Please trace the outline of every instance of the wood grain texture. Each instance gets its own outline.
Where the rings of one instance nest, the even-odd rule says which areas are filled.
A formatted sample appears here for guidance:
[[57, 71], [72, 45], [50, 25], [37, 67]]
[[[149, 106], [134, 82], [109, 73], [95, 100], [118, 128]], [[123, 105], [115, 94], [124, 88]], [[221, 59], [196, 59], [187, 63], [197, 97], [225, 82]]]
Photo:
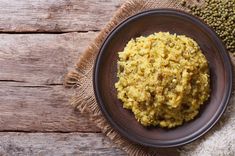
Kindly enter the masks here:
[[[121, 155], [127, 155], [119, 149], [101, 133], [94, 123], [88, 121], [87, 116], [74, 111], [68, 104], [68, 99], [72, 93], [71, 90], [63, 88], [62, 83], [63, 77], [72, 66], [91, 40], [97, 35], [97, 31], [101, 29], [109, 20], [124, 0], [0, 0], [0, 32], [13, 33], [23, 33], [21, 34], [0, 34], [0, 131], [17, 131], [21, 132], [0, 132], [0, 155], [7, 156], [15, 155], [19, 156], [44, 155], [77, 155], [81, 156], [100, 155], [104, 156]], [[45, 133], [30, 133], [32, 132], [47, 132]], [[79, 33], [65, 33], [74, 31]], [[96, 31], [94, 32], [84, 33], [88, 31]], [[68, 132], [80, 132], [78, 133], [66, 133]], [[21, 131], [30, 132], [25, 133]]]
[[99, 130], [93, 123], [89, 122], [86, 116], [74, 111], [72, 107], [70, 107], [68, 101], [72, 93], [70, 89], [65, 89], [62, 85], [63, 77], [68, 71], [82, 52], [87, 46], [90, 41], [98, 34], [90, 31], [89, 33], [77, 33], [55, 34], [0, 34], [0, 113], [0, 131], [56, 131], [69, 132], [73, 131], [98, 132]]
[[[88, 45], [88, 43], [97, 35], [96, 31], [100, 30], [112, 16], [114, 12], [120, 6], [120, 1], [112, 0], [99, 0], [95, 1], [91, 0], [29, 0], [25, 1], [11, 0], [8, 1], [0, 0], [0, 32], [13, 33], [11, 34], [0, 34], [0, 131], [17, 131], [21, 133], [0, 132], [0, 155], [6, 156], [11, 155], [79, 155], [102, 155], [106, 156], [117, 155], [126, 155], [123, 151], [117, 148], [102, 134], [96, 133], [101, 131], [96, 127], [94, 123], [88, 121], [87, 116], [73, 110], [69, 105], [68, 101], [72, 93], [70, 89], [64, 89], [62, 82], [65, 75]], [[61, 133], [63, 132], [83, 132], [81, 133]], [[66, 33], [75, 31], [81, 33]], [[48, 132], [46, 133], [34, 133], [36, 132]], [[33, 133], [23, 133], [25, 132], [35, 132]], [[20, 34], [13, 34], [19, 32]]]
[[79, 31], [100, 30], [112, 16], [113, 14], [124, 0], [0, 0], [0, 32], [64, 32]]
[[110, 141], [101, 134], [91, 133], [0, 133], [0, 156], [31, 156], [35, 155], [40, 156], [62, 156], [66, 155], [73, 156], [94, 156], [98, 155], [107, 156], [122, 156], [127, 155], [123, 151], [112, 145]]

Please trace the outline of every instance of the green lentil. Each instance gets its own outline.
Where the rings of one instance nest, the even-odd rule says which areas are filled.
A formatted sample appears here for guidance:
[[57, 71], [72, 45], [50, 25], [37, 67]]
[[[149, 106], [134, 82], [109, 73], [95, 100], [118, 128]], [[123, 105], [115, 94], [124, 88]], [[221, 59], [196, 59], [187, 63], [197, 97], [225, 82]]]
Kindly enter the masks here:
[[187, 7], [190, 11], [191, 14], [196, 16], [200, 18], [211, 27], [212, 27], [225, 44], [229, 52], [234, 53], [235, 55], [235, 0], [205, 0], [205, 4], [201, 7], [187, 4], [185, 0], [183, 0], [181, 3], [182, 6]]

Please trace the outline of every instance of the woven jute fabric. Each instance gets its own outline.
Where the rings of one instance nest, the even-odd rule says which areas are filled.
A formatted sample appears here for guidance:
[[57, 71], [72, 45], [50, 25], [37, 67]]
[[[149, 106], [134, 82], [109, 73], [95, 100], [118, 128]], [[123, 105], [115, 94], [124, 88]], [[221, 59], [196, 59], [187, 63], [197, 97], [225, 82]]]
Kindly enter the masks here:
[[[87, 48], [79, 59], [76, 63], [74, 70], [68, 73], [65, 79], [65, 86], [69, 87], [74, 89], [75, 93], [71, 100], [71, 104], [75, 107], [78, 112], [89, 114], [90, 118], [101, 130], [104, 134], [108, 137], [116, 144], [130, 155], [136, 155], [140, 156], [145, 155], [179, 155], [179, 153], [187, 155], [190, 153], [190, 155], [194, 155], [198, 153], [196, 147], [204, 145], [203, 138], [197, 141], [192, 144], [176, 149], [160, 149], [145, 147], [134, 143], [128, 140], [123, 137], [116, 131], [112, 128], [102, 114], [100, 109], [97, 103], [94, 95], [92, 79], [93, 68], [94, 62], [101, 46], [103, 42], [112, 29], [121, 22], [130, 16], [143, 11], [156, 8], [172, 8], [182, 10], [187, 12], [188, 10], [180, 5], [180, 0], [129, 0], [123, 3], [123, 4], [114, 15], [113, 17], [99, 34], [94, 41], [90, 43], [89, 47]], [[200, 1], [196, 0], [194, 1], [192, 0], [187, 2], [191, 4], [203, 5], [203, 0]], [[228, 109], [235, 114], [235, 109], [233, 108]], [[220, 128], [218, 125], [213, 132]], [[204, 150], [202, 147], [202, 151]], [[212, 133], [209, 134], [212, 135]], [[232, 136], [235, 137], [235, 135]]]

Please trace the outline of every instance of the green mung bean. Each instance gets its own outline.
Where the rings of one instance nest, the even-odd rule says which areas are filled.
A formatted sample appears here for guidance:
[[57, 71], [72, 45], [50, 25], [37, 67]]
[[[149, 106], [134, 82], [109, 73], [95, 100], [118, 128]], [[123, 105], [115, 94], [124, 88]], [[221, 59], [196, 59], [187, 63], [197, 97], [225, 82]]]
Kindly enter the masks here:
[[187, 4], [186, 1], [182, 1], [181, 4], [182, 6], [187, 7], [190, 11], [190, 13], [200, 18], [211, 27], [212, 27], [225, 44], [229, 52], [235, 53], [235, 0], [205, 0], [205, 4], [201, 7]]

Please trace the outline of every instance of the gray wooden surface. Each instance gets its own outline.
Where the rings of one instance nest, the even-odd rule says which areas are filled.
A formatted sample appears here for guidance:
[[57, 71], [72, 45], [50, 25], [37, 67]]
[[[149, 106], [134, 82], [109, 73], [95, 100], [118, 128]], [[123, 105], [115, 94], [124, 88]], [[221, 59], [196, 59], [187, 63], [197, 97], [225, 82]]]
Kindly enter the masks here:
[[[72, 107], [69, 106], [68, 101], [72, 93], [71, 90], [65, 89], [62, 85], [64, 75], [68, 72], [84, 50], [88, 45], [105, 25], [124, 0], [0, 0], [0, 156], [20, 156], [47, 155], [51, 156], [74, 155], [88, 156], [93, 155], [110, 156], [127, 155], [123, 151], [119, 149], [108, 139], [99, 130], [94, 123], [88, 121], [87, 116], [74, 111]], [[233, 62], [235, 65], [235, 57], [233, 57]]]
[[73, 155], [80, 156], [88, 156], [92, 155], [111, 156], [121, 155], [122, 156], [126, 155], [124, 152], [114, 146], [109, 142], [107, 138], [104, 138], [102, 134], [98, 133], [40, 133], [32, 133], [2, 132], [0, 135], [1, 139], [0, 140], [0, 155], [9, 155], [13, 156], [17, 155], [24, 156], [30, 156], [35, 155], [42, 156], [46, 155], [55, 156]]
[[78, 31], [82, 32], [87, 31], [99, 31], [106, 23], [110, 18], [114, 12], [120, 5], [122, 0], [0, 0], [0, 31], [5, 32], [63, 32], [71, 32]]
[[63, 88], [62, 83], [64, 76], [73, 65], [80, 55], [111, 17], [123, 1], [117, 0], [0, 0], [0, 155], [8, 156], [15, 155], [75, 155], [126, 155], [123, 151], [119, 149], [101, 133], [99, 129], [92, 122], [88, 121], [87, 116], [74, 111], [72, 107], [69, 106], [68, 101], [72, 91]]

